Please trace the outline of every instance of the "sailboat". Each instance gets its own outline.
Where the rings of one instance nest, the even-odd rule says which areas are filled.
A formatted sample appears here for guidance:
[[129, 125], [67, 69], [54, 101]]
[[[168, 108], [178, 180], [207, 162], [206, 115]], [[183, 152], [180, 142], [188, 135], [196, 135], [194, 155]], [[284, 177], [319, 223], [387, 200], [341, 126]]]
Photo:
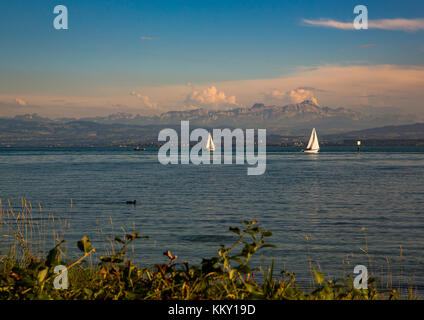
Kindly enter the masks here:
[[305, 150], [302, 150], [302, 152], [313, 153], [318, 153], [320, 149], [317, 135], [316, 130], [317, 129], [313, 128], [308, 144]]
[[208, 139], [206, 144], [205, 149], [209, 151], [215, 151], [215, 147], [212, 137], [210, 133], [208, 133]]

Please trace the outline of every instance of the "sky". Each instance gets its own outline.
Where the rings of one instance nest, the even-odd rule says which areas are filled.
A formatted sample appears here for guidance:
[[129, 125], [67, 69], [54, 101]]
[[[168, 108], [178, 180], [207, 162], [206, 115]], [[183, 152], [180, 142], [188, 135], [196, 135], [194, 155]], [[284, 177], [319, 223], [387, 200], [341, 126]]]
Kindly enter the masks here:
[[[355, 108], [360, 106], [391, 107], [424, 116], [424, 1], [330, 1], [326, 0], [282, 1], [204, 1], [54, 0], [0, 0], [0, 116], [13, 116], [17, 114], [34, 113], [53, 118], [106, 115], [119, 112], [147, 115], [158, 114], [172, 110], [182, 110], [195, 108], [222, 109], [249, 107], [256, 102], [281, 105], [310, 99], [322, 106]], [[59, 4], [68, 8], [68, 30], [57, 30], [53, 27], [54, 9]], [[368, 12], [368, 30], [353, 29], [354, 9], [358, 5], [366, 5]]]

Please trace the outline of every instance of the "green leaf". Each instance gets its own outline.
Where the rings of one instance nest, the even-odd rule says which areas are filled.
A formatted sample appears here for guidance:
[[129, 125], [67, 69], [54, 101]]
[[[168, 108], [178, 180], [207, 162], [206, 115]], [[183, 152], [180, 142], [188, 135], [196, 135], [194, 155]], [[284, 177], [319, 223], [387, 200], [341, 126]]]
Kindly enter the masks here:
[[90, 299], [91, 299], [91, 298], [93, 294], [92, 290], [88, 289], [89, 288], [84, 288], [83, 291], [85, 295], [85, 298]]
[[91, 249], [91, 242], [87, 236], [85, 236], [79, 241], [78, 241], [77, 245], [80, 250], [85, 253], [89, 252]]
[[263, 299], [263, 292], [257, 286], [250, 284], [252, 283], [243, 282], [248, 292], [252, 294], [254, 296], [251, 298], [262, 299]]
[[261, 246], [260, 245], [259, 249], [266, 248], [277, 248], [277, 246], [272, 244], [265, 244]]
[[314, 273], [315, 279], [318, 285], [320, 285], [325, 281], [325, 277], [324, 277], [323, 273], [319, 272], [314, 268], [312, 268]]
[[236, 227], [237, 228], [229, 227], [229, 231], [230, 231], [239, 235], [240, 233], [240, 229]]
[[270, 231], [264, 231], [262, 234], [263, 237], [269, 237], [273, 235], [274, 234]]
[[44, 268], [46, 269], [41, 270], [38, 274], [37, 278], [39, 283], [41, 283], [45, 280], [48, 270], [48, 268]]
[[48, 254], [46, 260], [46, 265], [50, 267], [57, 264], [58, 260], [57, 257], [58, 259], [59, 252], [56, 247], [52, 249], [51, 249]]
[[240, 265], [235, 268], [234, 269], [238, 272], [242, 274], [249, 274], [253, 272], [253, 270], [246, 265]]
[[61, 242], [57, 244], [54, 248], [50, 250], [46, 258], [46, 265], [49, 267], [59, 264], [59, 261], [60, 247], [65, 241], [66, 240], [62, 240]]
[[233, 257], [229, 257], [229, 260], [232, 260], [238, 262], [240, 265], [244, 263], [243, 260], [236, 256], [231, 256]]

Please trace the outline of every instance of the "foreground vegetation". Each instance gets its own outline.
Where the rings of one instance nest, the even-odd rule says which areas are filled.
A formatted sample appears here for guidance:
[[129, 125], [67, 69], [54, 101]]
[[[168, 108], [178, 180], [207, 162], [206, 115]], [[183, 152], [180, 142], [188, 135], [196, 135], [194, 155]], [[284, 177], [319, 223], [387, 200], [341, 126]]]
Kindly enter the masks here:
[[[236, 234], [238, 239], [229, 247], [221, 245], [215, 257], [206, 258], [198, 265], [191, 265], [187, 262], [177, 264], [177, 257], [168, 251], [164, 253], [169, 259], [168, 263], [145, 267], [135, 265], [128, 257], [127, 251], [131, 243], [147, 237], [141, 236], [139, 231], [126, 234], [124, 238], [114, 237], [113, 244], [119, 249], [110, 251], [89, 265], [87, 261], [95, 251], [88, 237], [85, 236], [76, 244], [81, 251], [81, 258], [72, 262], [63, 261], [63, 251], [64, 240], [60, 240], [56, 232], [57, 244], [42, 257], [35, 257], [31, 252], [27, 235], [36, 229], [37, 223], [31, 222], [32, 216], [21, 212], [18, 216], [11, 211], [8, 215], [7, 223], [0, 221], [3, 225], [12, 228], [14, 240], [6, 249], [0, 252], [0, 299], [181, 299], [307, 299], [311, 300], [330, 299], [397, 299], [401, 297], [395, 289], [378, 289], [377, 280], [370, 278], [368, 282], [368, 290], [354, 288], [352, 276], [336, 281], [326, 280], [321, 272], [311, 267], [313, 278], [313, 287], [308, 291], [300, 289], [296, 282], [295, 274], [285, 271], [275, 274], [273, 262], [270, 266], [251, 267], [250, 259], [264, 248], [274, 247], [266, 242], [272, 233], [259, 227], [256, 220], [243, 222], [242, 228], [229, 228], [229, 232]], [[62, 274], [54, 268], [59, 265], [65, 265], [68, 278], [68, 289], [55, 289], [54, 284], [55, 278]], [[11, 227], [10, 220], [15, 224]]]

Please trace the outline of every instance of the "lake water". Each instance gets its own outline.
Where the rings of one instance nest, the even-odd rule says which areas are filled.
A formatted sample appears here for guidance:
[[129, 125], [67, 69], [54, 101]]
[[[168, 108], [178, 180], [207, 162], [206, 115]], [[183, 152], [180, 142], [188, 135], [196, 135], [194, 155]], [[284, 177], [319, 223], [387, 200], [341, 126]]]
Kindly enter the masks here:
[[[390, 280], [395, 287], [413, 285], [421, 291], [424, 286], [424, 148], [406, 147], [363, 148], [359, 155], [355, 148], [327, 147], [318, 155], [305, 154], [294, 148], [268, 148], [266, 174], [259, 176], [247, 176], [247, 165], [161, 165], [157, 159], [157, 150], [152, 149], [142, 152], [121, 148], [64, 148], [24, 149], [6, 148], [0, 149], [0, 196], [4, 210], [8, 198], [15, 207], [21, 207], [21, 198], [28, 199], [36, 212], [40, 201], [44, 213], [53, 213], [56, 218], [70, 218], [71, 225], [66, 235], [69, 258], [79, 256], [75, 243], [84, 235], [89, 235], [100, 256], [105, 245], [100, 240], [111, 235], [122, 235], [121, 226], [131, 231], [133, 224], [151, 239], [136, 241], [133, 255], [139, 264], [148, 265], [167, 261], [162, 253], [166, 250], [178, 255], [178, 261], [200, 262], [201, 258], [216, 255], [220, 243], [230, 244], [234, 237], [227, 231], [229, 226], [240, 226], [241, 221], [257, 218], [262, 227], [275, 233], [269, 240], [278, 247], [262, 252], [266, 263], [275, 258], [276, 272], [284, 269], [295, 272], [300, 283], [306, 286], [309, 282], [308, 260], [310, 255], [313, 266], [320, 267], [326, 276], [334, 279], [353, 272], [355, 264], [365, 264], [372, 273], [382, 277], [383, 284]], [[137, 206], [127, 205], [125, 201], [136, 199]], [[261, 253], [254, 262], [261, 264]], [[368, 257], [361, 249], [368, 250]]]

